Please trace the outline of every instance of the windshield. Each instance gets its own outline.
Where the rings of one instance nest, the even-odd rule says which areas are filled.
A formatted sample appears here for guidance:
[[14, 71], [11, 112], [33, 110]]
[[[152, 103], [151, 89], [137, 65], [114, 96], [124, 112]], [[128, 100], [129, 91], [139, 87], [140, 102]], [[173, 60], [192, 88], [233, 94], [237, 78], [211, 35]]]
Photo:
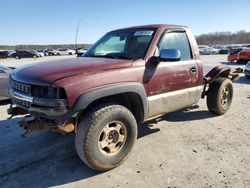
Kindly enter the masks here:
[[131, 29], [127, 30], [124, 30], [114, 31], [107, 34], [103, 37], [95, 44], [89, 49], [85, 55], [82, 56], [87, 57], [102, 57], [106, 58], [123, 59], [132, 59], [134, 60], [139, 59], [143, 59], [145, 56], [155, 32], [155, 30], [151, 29], [136, 29]]

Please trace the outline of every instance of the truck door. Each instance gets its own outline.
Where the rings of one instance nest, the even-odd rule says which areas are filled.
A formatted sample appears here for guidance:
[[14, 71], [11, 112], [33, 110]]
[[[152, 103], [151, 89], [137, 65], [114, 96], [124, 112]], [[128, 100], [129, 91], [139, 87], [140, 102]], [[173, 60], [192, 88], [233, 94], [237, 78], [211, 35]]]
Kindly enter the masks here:
[[158, 48], [156, 51], [156, 56], [159, 56], [161, 49], [177, 49], [181, 52], [181, 57], [180, 61], [159, 62], [156, 66], [154, 71], [148, 71], [152, 73], [149, 80], [148, 83], [149, 116], [151, 117], [180, 109], [191, 105], [195, 103], [199, 92], [198, 89], [202, 86], [198, 86], [198, 66], [197, 62], [193, 58], [189, 40], [185, 31], [166, 31], [163, 35], [161, 39], [158, 44]]

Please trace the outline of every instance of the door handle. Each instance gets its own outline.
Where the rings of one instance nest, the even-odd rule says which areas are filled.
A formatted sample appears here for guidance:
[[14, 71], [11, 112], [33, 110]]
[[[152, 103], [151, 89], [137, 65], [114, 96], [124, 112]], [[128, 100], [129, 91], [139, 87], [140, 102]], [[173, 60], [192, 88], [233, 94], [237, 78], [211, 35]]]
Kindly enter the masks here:
[[190, 67], [189, 72], [192, 73], [197, 73], [197, 67]]

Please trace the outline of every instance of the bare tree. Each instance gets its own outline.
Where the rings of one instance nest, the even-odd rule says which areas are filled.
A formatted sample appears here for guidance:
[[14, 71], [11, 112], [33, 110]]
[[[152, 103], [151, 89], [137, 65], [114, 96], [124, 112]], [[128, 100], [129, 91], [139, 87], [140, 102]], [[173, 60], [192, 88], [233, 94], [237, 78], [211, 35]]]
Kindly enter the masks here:
[[226, 32], [215, 32], [206, 34], [202, 34], [196, 37], [198, 44], [210, 45], [214, 45], [221, 44], [221, 45], [226, 44], [246, 44], [250, 43], [250, 32], [246, 32], [245, 30], [243, 30], [233, 33], [228, 31]]

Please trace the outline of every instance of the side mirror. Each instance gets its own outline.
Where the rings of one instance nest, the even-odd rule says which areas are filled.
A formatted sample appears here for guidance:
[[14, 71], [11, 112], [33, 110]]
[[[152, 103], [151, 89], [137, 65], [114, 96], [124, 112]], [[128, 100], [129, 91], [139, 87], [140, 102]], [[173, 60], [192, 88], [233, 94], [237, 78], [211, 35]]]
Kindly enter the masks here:
[[162, 49], [160, 53], [159, 60], [160, 61], [179, 61], [181, 58], [181, 54], [179, 50], [177, 49]]

